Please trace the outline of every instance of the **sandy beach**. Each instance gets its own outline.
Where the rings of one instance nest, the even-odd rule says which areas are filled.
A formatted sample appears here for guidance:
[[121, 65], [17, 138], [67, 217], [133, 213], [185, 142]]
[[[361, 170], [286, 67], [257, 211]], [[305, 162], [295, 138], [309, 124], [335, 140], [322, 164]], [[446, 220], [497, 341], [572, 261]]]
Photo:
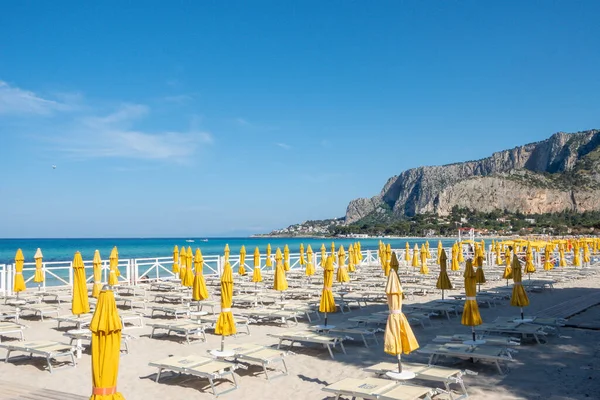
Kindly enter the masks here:
[[[526, 342], [516, 348], [515, 361], [509, 364], [510, 371], [504, 375], [499, 374], [493, 365], [453, 359], [442, 359], [440, 364], [478, 372], [476, 376], [468, 375], [464, 378], [471, 398], [475, 400], [507, 399], [587, 399], [598, 398], [600, 382], [597, 378], [600, 364], [600, 306], [595, 306], [569, 320], [568, 325], [582, 324], [590, 329], [562, 327], [559, 335], [547, 337], [547, 343], [537, 344]], [[239, 388], [221, 398], [270, 399], [292, 398], [303, 399], [325, 399], [329, 396], [320, 389], [345, 377], [368, 377], [373, 375], [361, 370], [365, 367], [381, 361], [394, 361], [394, 357], [384, 353], [382, 344], [365, 348], [360, 340], [346, 341], [347, 356], [337, 351], [333, 361], [324, 348], [296, 345], [287, 359], [289, 375], [268, 382], [259, 368], [237, 369]], [[163, 337], [149, 338], [150, 327], [125, 330], [135, 339], [130, 340], [130, 353], [121, 357], [118, 388], [128, 400], [200, 398], [213, 398], [207, 381], [183, 375], [154, 382], [156, 369], [148, 366], [149, 362], [173, 355], [207, 355], [207, 350], [219, 348], [220, 338], [208, 330], [206, 343], [183, 344], [180, 340]], [[91, 366], [89, 350], [86, 350], [76, 367], [57, 370], [52, 374], [44, 370], [45, 363], [40, 359], [15, 358], [8, 363], [0, 363], [0, 380], [89, 396], [91, 389]], [[600, 290], [600, 276], [596, 276], [555, 284], [555, 289], [530, 294], [531, 305], [526, 310], [526, 315], [535, 315], [539, 311], [569, 299]], [[433, 318], [431, 326], [412, 326], [421, 347], [430, 342], [438, 334], [469, 333], [469, 328], [461, 325], [460, 318]], [[58, 330], [56, 321], [49, 318], [42, 322], [37, 318], [25, 317], [20, 321], [28, 326], [24, 333], [27, 340], [49, 339], [65, 342], [64, 330]], [[250, 342], [267, 345], [277, 344], [277, 340], [266, 335], [291, 329], [274, 324], [251, 324], [251, 335], [243, 334], [225, 339], [227, 345]], [[481, 308], [483, 322], [489, 322], [500, 316], [518, 316], [519, 308], [511, 307], [507, 299], [495, 308]], [[337, 313], [330, 316], [330, 323], [335, 324], [347, 318], [387, 310], [387, 305], [381, 301], [345, 314]], [[440, 296], [436, 293], [405, 300], [405, 304], [428, 301]], [[416, 352], [402, 359], [418, 362], [427, 362], [427, 358]], [[506, 280], [485, 283], [484, 289], [506, 285]], [[61, 315], [69, 315], [68, 305], [63, 305]], [[302, 320], [296, 330], [308, 326], [307, 320]], [[544, 279], [544, 273], [537, 273], [534, 278]], [[219, 388], [224, 388], [231, 383], [223, 382]], [[449, 398], [445, 393], [435, 398]], [[12, 339], [2, 338], [4, 344]], [[6, 352], [0, 348], [0, 357]], [[430, 382], [429, 386], [442, 387]], [[450, 290], [447, 294], [458, 293]]]

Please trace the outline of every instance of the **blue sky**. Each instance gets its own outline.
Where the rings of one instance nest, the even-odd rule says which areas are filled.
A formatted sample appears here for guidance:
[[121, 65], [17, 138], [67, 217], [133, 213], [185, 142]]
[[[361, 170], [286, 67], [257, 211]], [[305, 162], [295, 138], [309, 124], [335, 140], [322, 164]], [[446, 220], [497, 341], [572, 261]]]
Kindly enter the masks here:
[[576, 131], [600, 127], [600, 36], [597, 31], [600, 1], [375, 1], [273, 1], [73, 2], [20, 1], [3, 3], [0, 19], [0, 237], [228, 236], [267, 231], [308, 219], [342, 216], [350, 199], [376, 195], [388, 178], [408, 168], [482, 158], [498, 150], [546, 138], [556, 131]]

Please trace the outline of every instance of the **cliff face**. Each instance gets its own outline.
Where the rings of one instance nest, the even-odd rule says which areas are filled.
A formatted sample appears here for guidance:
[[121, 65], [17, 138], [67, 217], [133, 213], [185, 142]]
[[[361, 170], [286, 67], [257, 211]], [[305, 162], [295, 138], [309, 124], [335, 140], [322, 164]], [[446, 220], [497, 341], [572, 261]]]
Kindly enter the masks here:
[[497, 208], [528, 213], [543, 213], [572, 209], [580, 211], [600, 209], [600, 131], [593, 130], [571, 134], [557, 133], [546, 140], [498, 152], [485, 159], [441, 166], [421, 167], [405, 171], [387, 181], [380, 194], [369, 199], [357, 199], [350, 202], [346, 214], [346, 224], [356, 222], [368, 216], [373, 217], [383, 209], [391, 209], [395, 217], [409, 216], [426, 212], [446, 214], [455, 206], [482, 211], [490, 211]]

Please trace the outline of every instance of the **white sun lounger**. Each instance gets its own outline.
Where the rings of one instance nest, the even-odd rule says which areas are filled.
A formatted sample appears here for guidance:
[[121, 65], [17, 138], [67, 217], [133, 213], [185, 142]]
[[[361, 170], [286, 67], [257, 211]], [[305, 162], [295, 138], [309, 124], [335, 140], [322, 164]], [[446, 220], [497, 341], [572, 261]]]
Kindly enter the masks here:
[[332, 359], [334, 359], [333, 349], [339, 344], [343, 353], [346, 354], [346, 351], [342, 342], [347, 339], [346, 336], [322, 333], [318, 333], [313, 331], [289, 331], [287, 332], [272, 334], [268, 334], [268, 335], [279, 339], [279, 343], [277, 347], [279, 349], [284, 341], [290, 341], [290, 348], [293, 347], [294, 343], [311, 343], [320, 344], [326, 347]]
[[0, 321], [6, 321], [10, 319], [14, 319], [16, 323], [18, 323], [19, 317], [19, 309], [14, 307], [2, 306], [0, 309]]
[[[122, 324], [124, 330], [135, 328], [143, 328], [144, 324], [143, 315], [137, 312], [128, 312], [119, 312], [119, 316], [121, 320]], [[137, 325], [130, 321], [137, 321], [138, 323]], [[130, 324], [126, 324], [127, 321]]]
[[149, 338], [153, 338], [157, 330], [165, 330], [167, 336], [172, 334], [181, 335], [185, 337], [187, 343], [190, 344], [191, 342], [190, 338], [195, 336], [200, 338], [202, 341], [206, 341], [206, 337], [204, 329], [204, 326], [194, 321], [181, 320], [168, 323], [154, 323], [146, 324], [153, 329]]
[[115, 300], [118, 305], [122, 305], [124, 307], [128, 307], [132, 310], [136, 305], [145, 310], [148, 302], [146, 298], [142, 296], [127, 295], [127, 296], [120, 295], [116, 295]]
[[24, 311], [32, 313], [35, 315], [39, 315], [42, 322], [44, 320], [44, 316], [53, 315], [58, 316], [59, 312], [59, 308], [53, 305], [43, 304], [28, 304], [20, 307], [21, 315], [22, 315]]
[[[158, 368], [158, 372], [156, 378], [156, 382], [158, 382], [163, 371], [167, 370], [182, 374], [190, 375], [208, 379], [214, 395], [217, 396], [233, 391], [238, 387], [234, 371], [238, 365], [226, 361], [222, 361], [200, 356], [188, 355], [189, 356], [170, 357], [157, 361], [149, 363], [149, 366]], [[222, 391], [217, 393], [214, 383], [214, 379], [223, 379], [230, 374], [233, 380], [234, 387]]]
[[350, 396], [354, 398], [381, 400], [404, 400], [431, 399], [431, 395], [434, 391], [430, 388], [421, 386], [409, 385], [402, 384], [388, 379], [372, 378], [364, 378], [360, 379], [354, 378], [347, 378], [327, 386], [322, 389], [323, 391], [334, 394], [336, 400], [341, 398], [341, 396]]
[[[92, 338], [92, 332], [88, 329], [83, 329], [79, 330], [69, 330], [63, 334], [70, 339], [70, 345], [75, 346], [74, 342], [81, 341], [91, 342]], [[125, 354], [129, 354], [128, 340], [132, 337], [126, 334], [121, 334], [121, 344], [123, 348], [121, 351], [124, 351]]]
[[366, 348], [369, 348], [368, 339], [374, 341], [375, 345], [379, 345], [376, 333], [383, 331], [378, 328], [358, 327], [354, 327], [342, 324], [338, 324], [332, 329], [327, 331], [334, 333], [338, 333], [350, 336], [355, 335], [360, 336]]
[[75, 325], [76, 329], [81, 329], [84, 327], [88, 326], [91, 322], [93, 315], [91, 314], [84, 314], [80, 316], [73, 315], [59, 316], [55, 318], [57, 322], [57, 328], [60, 328], [62, 324], [70, 324]]
[[526, 323], [514, 323], [484, 323], [476, 327], [475, 326], [475, 331], [485, 334], [494, 334], [492, 333], [506, 334], [514, 336], [521, 336], [522, 340], [531, 335], [539, 345], [541, 342], [540, 337], [546, 336], [549, 334], [545, 331], [545, 327], [541, 325], [537, 325]]
[[[459, 400], [468, 397], [467, 389], [462, 378], [465, 374], [477, 374], [473, 372], [464, 372], [459, 369], [425, 364], [402, 362], [403, 371], [409, 371], [415, 374], [415, 379], [443, 383], [447, 393], [451, 400]], [[383, 362], [367, 367], [362, 370], [373, 373], [383, 377], [388, 372], [398, 372], [398, 366], [397, 362]], [[450, 386], [452, 384], [459, 384], [461, 391], [459, 398], [454, 394]]]
[[[484, 340], [486, 345], [505, 346], [520, 346], [520, 338], [515, 337], [503, 336], [476, 335], [476, 340]], [[437, 335], [432, 341], [436, 343], [461, 343], [472, 340], [472, 335], [468, 334], [457, 334], [453, 335]]]
[[75, 368], [76, 364], [72, 345], [53, 341], [31, 341], [29, 342], [13, 342], [0, 345], [7, 350], [5, 362], [8, 362], [12, 352], [20, 352], [29, 353], [30, 358], [35, 355], [45, 358], [50, 372], [51, 374], [55, 368], [53, 368], [51, 361], [59, 357], [70, 357], [71, 365]]
[[435, 364], [441, 356], [461, 358], [462, 359], [472, 359], [475, 361], [485, 361], [492, 362], [497, 368], [500, 373], [505, 374], [500, 363], [502, 362], [510, 362], [514, 361], [511, 353], [515, 351], [505, 347], [493, 346], [473, 346], [461, 344], [445, 344], [437, 345], [429, 344], [416, 350], [422, 354], [429, 355], [429, 364]]
[[[250, 331], [249, 327], [251, 320], [248, 318], [237, 315], [234, 315], [234, 320], [236, 328], [237, 333], [233, 335], [237, 337], [238, 334], [241, 333], [239, 327], [243, 327], [248, 335], [250, 335]], [[210, 324], [210, 328], [214, 329], [218, 320], [218, 315], [208, 315], [204, 316], [200, 316], [199, 318], [202, 323]]]
[[297, 317], [302, 314], [297, 312], [285, 310], [267, 309], [257, 308], [259, 309], [240, 310], [239, 313], [246, 316], [259, 320], [271, 320], [281, 322], [288, 326], [290, 325], [290, 321], [293, 321], [296, 326], [298, 323]]
[[[256, 365], [260, 365], [262, 367], [267, 379], [268, 380], [287, 375], [288, 371], [286, 366], [285, 359], [287, 352], [260, 345], [249, 343], [234, 346], [227, 349], [235, 352], [234, 359], [239, 362], [243, 362]], [[280, 363], [282, 367], [279, 374], [274, 376], [269, 376], [268, 372], [269, 368], [278, 371], [272, 366], [277, 363]]]
[[19, 334], [21, 342], [22, 341], [24, 340], [24, 335], [23, 330], [25, 326], [17, 323], [3, 321], [5, 322], [0, 322], [0, 342], [1, 340], [1, 336], [6, 335], [15, 334]]
[[153, 318], [156, 313], [162, 313], [167, 316], [175, 317], [177, 319], [181, 316], [188, 316], [190, 311], [189, 307], [185, 306], [151, 306], [151, 313], [150, 317]]

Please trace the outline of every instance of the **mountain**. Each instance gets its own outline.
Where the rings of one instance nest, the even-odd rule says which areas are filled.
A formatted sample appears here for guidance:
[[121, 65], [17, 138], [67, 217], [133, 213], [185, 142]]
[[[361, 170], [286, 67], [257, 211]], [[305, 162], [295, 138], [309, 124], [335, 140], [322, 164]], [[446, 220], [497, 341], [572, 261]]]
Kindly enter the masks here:
[[494, 153], [489, 157], [479, 160], [439, 166], [427, 166], [407, 170], [389, 179], [379, 194], [373, 197], [352, 200], [346, 209], [345, 224], [367, 221], [385, 222], [425, 213], [448, 215], [454, 207], [484, 212], [488, 212], [499, 209], [514, 213], [533, 214], [550, 213], [568, 210], [579, 212], [600, 210], [600, 130], [591, 130], [575, 133], [556, 133], [546, 140]]

